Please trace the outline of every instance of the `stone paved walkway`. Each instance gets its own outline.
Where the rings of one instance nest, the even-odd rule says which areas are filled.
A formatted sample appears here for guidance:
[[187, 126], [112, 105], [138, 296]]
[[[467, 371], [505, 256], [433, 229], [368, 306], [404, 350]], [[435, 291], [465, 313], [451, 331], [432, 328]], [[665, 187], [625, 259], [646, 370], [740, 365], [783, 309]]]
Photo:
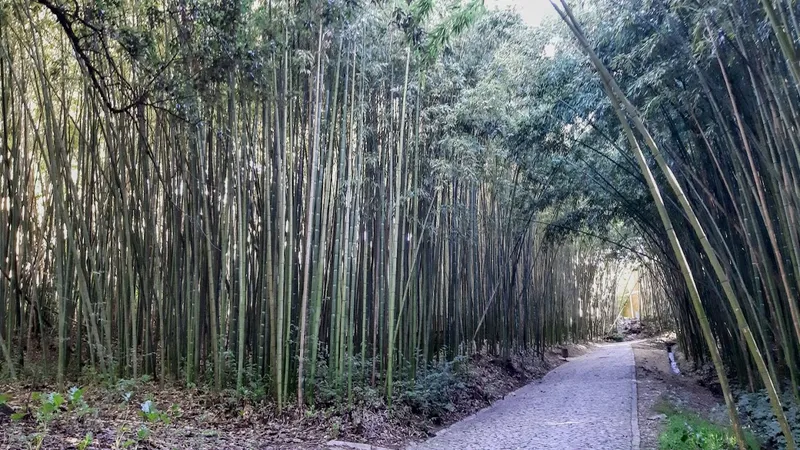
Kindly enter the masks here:
[[639, 450], [638, 424], [636, 402], [635, 365], [633, 351], [628, 343], [603, 345], [589, 354], [573, 359], [547, 374], [542, 380], [527, 385], [486, 409], [440, 432], [436, 437], [410, 448], [416, 450], [448, 449], [453, 450], [497, 450], [538, 449], [579, 450], [593, 449], [604, 450]]

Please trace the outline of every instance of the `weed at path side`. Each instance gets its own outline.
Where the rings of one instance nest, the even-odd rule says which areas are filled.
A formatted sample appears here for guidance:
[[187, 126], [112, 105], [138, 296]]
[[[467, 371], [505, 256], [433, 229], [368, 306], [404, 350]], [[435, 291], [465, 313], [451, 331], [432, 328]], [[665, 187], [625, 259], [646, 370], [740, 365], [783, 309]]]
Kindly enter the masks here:
[[[694, 413], [678, 410], [669, 405], [661, 404], [657, 409], [667, 416], [667, 423], [659, 438], [659, 450], [685, 450], [689, 449], [706, 450], [737, 450], [736, 441], [730, 426], [723, 426], [705, 419]], [[762, 448], [753, 434], [745, 429], [745, 438], [748, 449], [757, 450]]]

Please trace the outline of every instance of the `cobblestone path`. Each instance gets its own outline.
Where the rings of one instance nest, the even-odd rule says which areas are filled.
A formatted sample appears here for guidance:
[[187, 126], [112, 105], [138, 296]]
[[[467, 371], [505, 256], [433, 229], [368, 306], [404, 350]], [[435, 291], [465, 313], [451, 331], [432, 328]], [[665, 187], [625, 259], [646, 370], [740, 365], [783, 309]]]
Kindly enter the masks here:
[[628, 343], [603, 345], [591, 353], [573, 359], [547, 374], [542, 380], [527, 385], [478, 413], [443, 430], [434, 438], [409, 448], [415, 450], [449, 449], [454, 450], [495, 450], [538, 449], [579, 450], [591, 449], [614, 450], [639, 450], [638, 424], [636, 402], [635, 365], [633, 351]]

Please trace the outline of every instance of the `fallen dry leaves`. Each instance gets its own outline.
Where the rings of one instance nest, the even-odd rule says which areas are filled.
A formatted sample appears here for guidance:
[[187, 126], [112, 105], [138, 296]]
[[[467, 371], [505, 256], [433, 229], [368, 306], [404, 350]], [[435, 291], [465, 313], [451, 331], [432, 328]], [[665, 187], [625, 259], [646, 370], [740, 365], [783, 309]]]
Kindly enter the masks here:
[[[398, 401], [390, 411], [382, 402], [355, 402], [351, 407], [336, 405], [302, 411], [292, 407], [279, 412], [275, 404], [270, 402], [253, 403], [231, 391], [213, 392], [204, 389], [162, 385], [152, 382], [128, 382], [111, 387], [91, 384], [81, 386], [88, 410], [74, 411], [61, 410], [46, 426], [34, 419], [38, 405], [32, 398], [32, 392], [48, 393], [56, 390], [52, 385], [0, 384], [0, 392], [8, 396], [7, 405], [15, 412], [31, 412], [20, 420], [13, 420], [0, 409], [0, 449], [27, 449], [41, 437], [41, 449], [79, 449], [86, 442], [85, 449], [301, 449], [326, 448], [325, 443], [332, 439], [341, 439], [397, 448], [410, 441], [423, 440], [439, 429], [480, 410], [561, 363], [555, 352], [548, 352], [544, 357], [531, 354], [506, 360], [485, 355], [474, 355], [468, 360], [466, 382], [450, 396], [451, 407], [440, 417], [427, 417]], [[166, 419], [147, 422], [140, 414], [142, 403], [150, 399]], [[570, 356], [579, 355], [585, 348], [571, 347]]]

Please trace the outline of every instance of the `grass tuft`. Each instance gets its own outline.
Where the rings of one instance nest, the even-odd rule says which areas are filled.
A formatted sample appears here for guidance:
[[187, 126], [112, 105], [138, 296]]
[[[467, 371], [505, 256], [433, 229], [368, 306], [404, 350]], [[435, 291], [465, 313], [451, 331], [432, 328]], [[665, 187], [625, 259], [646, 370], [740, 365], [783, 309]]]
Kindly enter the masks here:
[[[731, 426], [723, 426], [710, 421], [690, 412], [680, 411], [670, 405], [660, 404], [657, 409], [662, 413], [667, 415], [667, 423], [659, 438], [659, 450], [737, 450], [737, 445]], [[762, 448], [753, 434], [745, 430], [745, 441], [748, 449], [757, 450]]]

